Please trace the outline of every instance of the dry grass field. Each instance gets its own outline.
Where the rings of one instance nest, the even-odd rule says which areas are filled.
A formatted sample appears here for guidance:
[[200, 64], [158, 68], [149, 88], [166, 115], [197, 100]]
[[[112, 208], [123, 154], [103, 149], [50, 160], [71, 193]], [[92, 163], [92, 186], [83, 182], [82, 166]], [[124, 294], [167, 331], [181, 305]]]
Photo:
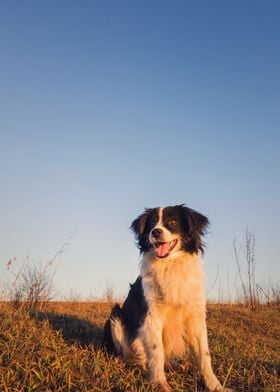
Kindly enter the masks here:
[[[146, 380], [145, 373], [138, 365], [120, 363], [109, 357], [100, 346], [103, 324], [110, 310], [110, 305], [103, 303], [49, 303], [43, 311], [33, 312], [26, 310], [16, 310], [6, 303], [0, 303], [0, 391], [10, 392], [17, 391], [57, 391], [155, 391]], [[236, 391], [280, 391], [279, 359], [280, 355], [280, 309], [276, 307], [261, 307], [252, 313], [248, 308], [211, 305], [208, 309], [208, 320], [209, 340], [215, 372], [222, 383]], [[189, 360], [185, 360], [186, 374], [180, 374], [170, 371], [166, 374], [174, 391], [204, 391], [203, 382], [190, 356]]]

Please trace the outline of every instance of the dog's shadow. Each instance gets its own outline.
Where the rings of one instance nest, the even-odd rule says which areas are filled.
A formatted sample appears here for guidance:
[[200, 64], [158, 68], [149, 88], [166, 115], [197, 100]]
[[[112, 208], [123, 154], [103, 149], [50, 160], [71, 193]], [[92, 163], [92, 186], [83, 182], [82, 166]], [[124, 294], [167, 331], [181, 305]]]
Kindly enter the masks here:
[[93, 345], [100, 348], [102, 346], [103, 332], [103, 328], [94, 323], [88, 321], [71, 315], [51, 312], [44, 312], [34, 312], [30, 313], [30, 316], [40, 322], [46, 321], [49, 323], [53, 330], [58, 331], [62, 334], [63, 338], [67, 344], [76, 344], [82, 347], [87, 347]]

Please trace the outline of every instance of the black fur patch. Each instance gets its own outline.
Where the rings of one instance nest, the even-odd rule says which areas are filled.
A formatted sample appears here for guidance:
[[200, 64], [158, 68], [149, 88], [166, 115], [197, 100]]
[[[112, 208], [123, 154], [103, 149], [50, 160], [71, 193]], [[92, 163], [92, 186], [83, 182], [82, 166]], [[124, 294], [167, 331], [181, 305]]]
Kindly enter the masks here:
[[130, 285], [130, 290], [122, 308], [123, 322], [126, 328], [130, 338], [134, 338], [136, 335], [138, 330], [143, 323], [148, 310], [148, 306], [146, 301], [144, 295], [142, 284], [142, 278], [138, 277], [134, 284]]
[[137, 245], [142, 253], [146, 252], [153, 247], [152, 246], [149, 240], [149, 235], [154, 226], [156, 225], [159, 219], [159, 208], [153, 208], [151, 209], [145, 209], [144, 213], [137, 218], [133, 221], [130, 228], [134, 233], [137, 241]]
[[209, 222], [208, 218], [194, 210], [182, 205], [176, 207], [179, 211], [181, 219], [182, 234], [183, 248], [186, 252], [193, 253], [198, 253], [199, 251], [204, 252], [204, 244], [202, 240], [202, 236], [206, 234], [207, 228], [209, 226]]

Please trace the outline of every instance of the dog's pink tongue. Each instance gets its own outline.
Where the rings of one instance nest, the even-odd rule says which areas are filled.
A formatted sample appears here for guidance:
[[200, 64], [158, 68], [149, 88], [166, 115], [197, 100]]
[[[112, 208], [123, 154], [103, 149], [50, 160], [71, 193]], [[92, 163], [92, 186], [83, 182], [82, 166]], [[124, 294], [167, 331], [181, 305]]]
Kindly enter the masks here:
[[160, 245], [155, 249], [156, 251], [157, 256], [159, 257], [163, 257], [167, 255], [169, 251], [169, 242], [165, 242], [167, 243], [164, 243]]

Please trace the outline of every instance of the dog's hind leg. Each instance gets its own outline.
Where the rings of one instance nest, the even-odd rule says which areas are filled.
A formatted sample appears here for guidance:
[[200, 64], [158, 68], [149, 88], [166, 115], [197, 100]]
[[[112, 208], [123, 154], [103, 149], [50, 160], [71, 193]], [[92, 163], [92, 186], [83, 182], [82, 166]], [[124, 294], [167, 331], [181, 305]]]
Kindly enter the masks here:
[[107, 321], [105, 325], [105, 346], [108, 350], [108, 351], [120, 356], [124, 359], [128, 358], [133, 356], [133, 352], [130, 346], [126, 336], [125, 327], [123, 323], [123, 319], [122, 310], [117, 303], [112, 310], [110, 317]]

